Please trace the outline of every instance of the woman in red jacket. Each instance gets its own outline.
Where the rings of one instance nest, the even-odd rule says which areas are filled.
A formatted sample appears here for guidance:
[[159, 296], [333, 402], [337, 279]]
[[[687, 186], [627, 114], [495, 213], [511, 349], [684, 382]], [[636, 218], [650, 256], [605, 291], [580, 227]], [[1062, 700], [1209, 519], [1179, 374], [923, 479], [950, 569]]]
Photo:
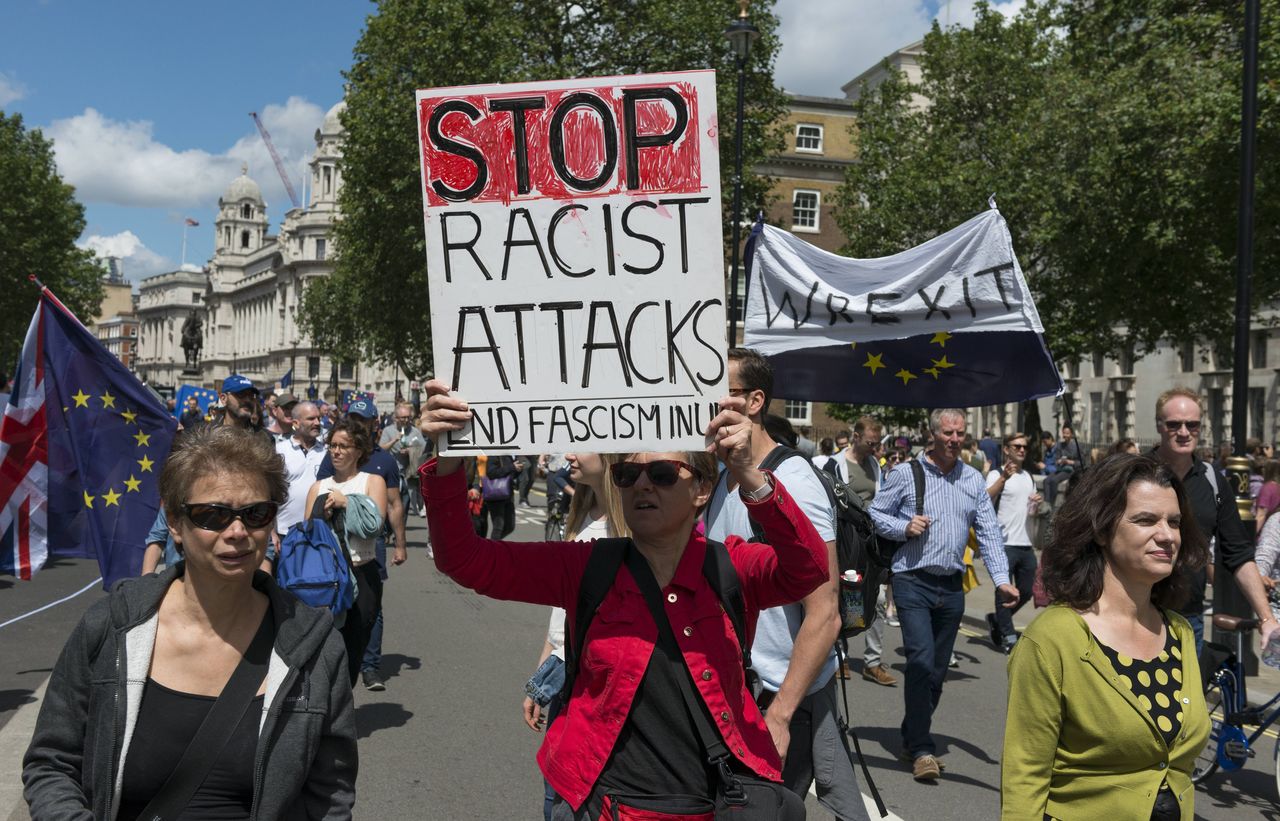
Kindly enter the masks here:
[[[826, 579], [827, 550], [814, 528], [773, 475], [757, 469], [751, 457], [751, 428], [740, 398], [725, 397], [706, 432], [709, 444], [705, 452], [639, 453], [612, 467], [611, 480], [619, 488], [634, 547], [646, 562], [661, 590], [671, 631], [660, 631], [630, 570], [622, 568], [590, 623], [568, 705], [549, 729], [537, 757], [543, 773], [558, 795], [552, 818], [570, 821], [639, 817], [627, 811], [654, 803], [675, 806], [674, 796], [694, 797], [700, 809], [662, 815], [647, 811], [643, 818], [712, 819], [709, 803], [719, 783], [682, 696], [683, 681], [692, 683], [706, 715], [730, 753], [731, 769], [778, 782], [782, 766], [763, 720], [746, 686], [739, 642], [716, 594], [702, 572], [707, 542], [693, 528], [714, 487], [717, 455], [738, 485], [752, 518], [761, 525], [769, 544], [749, 543], [732, 536], [725, 547], [741, 581], [749, 645], [759, 610], [800, 600]], [[480, 539], [472, 530], [465, 503], [466, 485], [456, 458], [441, 457], [419, 469], [437, 567], [457, 582], [492, 598], [566, 607], [569, 625], [575, 624], [579, 588], [594, 542], [518, 543]], [[422, 431], [432, 437], [464, 428], [471, 410], [440, 381], [429, 381]]]

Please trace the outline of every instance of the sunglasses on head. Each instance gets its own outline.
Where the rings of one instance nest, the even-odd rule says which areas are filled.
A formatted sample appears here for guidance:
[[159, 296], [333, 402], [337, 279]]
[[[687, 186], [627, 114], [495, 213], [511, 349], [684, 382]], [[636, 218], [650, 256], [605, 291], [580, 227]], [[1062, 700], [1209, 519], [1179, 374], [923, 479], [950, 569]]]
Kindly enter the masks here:
[[271, 501], [263, 501], [237, 508], [211, 503], [184, 504], [183, 510], [186, 517], [196, 526], [204, 530], [219, 531], [224, 530], [238, 517], [247, 528], [261, 528], [272, 522], [276, 516], [279, 504]]
[[646, 474], [653, 485], [660, 487], [674, 486], [680, 477], [680, 468], [686, 469], [695, 477], [699, 475], [698, 471], [692, 466], [685, 462], [677, 460], [657, 460], [646, 463], [622, 462], [613, 464], [610, 468], [613, 484], [620, 488], [629, 488], [635, 485], [642, 473]]

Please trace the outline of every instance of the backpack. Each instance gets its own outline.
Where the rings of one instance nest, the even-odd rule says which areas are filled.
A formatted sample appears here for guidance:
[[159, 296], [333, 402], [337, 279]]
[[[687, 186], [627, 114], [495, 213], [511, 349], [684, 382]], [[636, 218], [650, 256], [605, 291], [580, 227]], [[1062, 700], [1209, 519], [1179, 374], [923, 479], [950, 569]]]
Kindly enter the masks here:
[[292, 526], [282, 540], [275, 569], [275, 578], [278, 586], [290, 592], [305, 604], [322, 609], [327, 609], [336, 617], [354, 606], [355, 588], [346, 553], [332, 527], [322, 517], [323, 497], [319, 497], [310, 517]]
[[[876, 618], [879, 589], [888, 577], [889, 564], [881, 560], [874, 525], [863, 500], [825, 470], [819, 470], [808, 459], [804, 459], [822, 484], [834, 512], [838, 570], [840, 574], [839, 589], [840, 639], [846, 639], [861, 634], [873, 624]], [[785, 461], [793, 457], [803, 458], [802, 454], [784, 445], [778, 445], [759, 466], [761, 470], [774, 470]], [[762, 530], [752, 521], [753, 541], [765, 542]]]

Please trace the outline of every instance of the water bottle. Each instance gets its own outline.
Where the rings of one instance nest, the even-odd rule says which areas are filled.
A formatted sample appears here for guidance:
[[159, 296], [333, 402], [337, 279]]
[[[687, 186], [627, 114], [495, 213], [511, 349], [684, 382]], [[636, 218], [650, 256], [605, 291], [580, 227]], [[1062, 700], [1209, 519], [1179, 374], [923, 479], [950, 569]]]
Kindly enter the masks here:
[[1280, 668], [1280, 630], [1276, 630], [1271, 635], [1268, 641], [1264, 646], [1261, 658], [1262, 662], [1267, 665], [1274, 668]]
[[847, 623], [842, 626], [846, 628], [856, 628], [865, 626], [864, 614], [864, 599], [861, 575], [855, 570], [851, 569], [846, 571], [841, 575], [840, 594], [842, 601], [842, 611], [846, 616]]

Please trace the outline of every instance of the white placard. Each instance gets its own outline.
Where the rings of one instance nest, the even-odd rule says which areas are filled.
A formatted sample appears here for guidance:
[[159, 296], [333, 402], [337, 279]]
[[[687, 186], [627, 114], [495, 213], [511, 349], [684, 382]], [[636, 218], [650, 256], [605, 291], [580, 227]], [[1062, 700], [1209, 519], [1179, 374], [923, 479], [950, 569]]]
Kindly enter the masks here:
[[693, 72], [422, 90], [417, 98], [435, 373], [474, 409], [474, 424], [439, 444], [446, 455], [700, 449], [704, 430], [727, 386], [724, 279], [714, 72]]

